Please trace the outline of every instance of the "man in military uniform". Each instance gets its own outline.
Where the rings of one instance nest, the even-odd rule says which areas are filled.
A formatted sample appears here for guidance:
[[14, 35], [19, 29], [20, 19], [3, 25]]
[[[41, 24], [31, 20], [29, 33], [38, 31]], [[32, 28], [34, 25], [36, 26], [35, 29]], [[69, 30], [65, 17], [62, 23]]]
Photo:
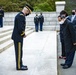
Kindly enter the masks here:
[[16, 15], [14, 23], [14, 27], [12, 35], [12, 38], [14, 42], [15, 51], [16, 61], [16, 69], [19, 70], [28, 70], [27, 66], [24, 66], [22, 62], [22, 57], [23, 51], [22, 53], [23, 43], [23, 38], [25, 38], [26, 37], [25, 32], [25, 27], [26, 23], [25, 20], [25, 16], [29, 15], [29, 13], [30, 15], [32, 10], [33, 12], [33, 8], [28, 5], [25, 5], [25, 6], [21, 12]]
[[39, 18], [37, 13], [36, 16], [34, 18], [35, 27], [35, 31], [38, 32], [39, 24]]
[[40, 31], [44, 30], [43, 29], [44, 17], [42, 14], [43, 13], [40, 13], [39, 18], [40, 27]]
[[1, 6], [0, 9], [0, 27], [3, 27], [3, 22], [4, 12]]

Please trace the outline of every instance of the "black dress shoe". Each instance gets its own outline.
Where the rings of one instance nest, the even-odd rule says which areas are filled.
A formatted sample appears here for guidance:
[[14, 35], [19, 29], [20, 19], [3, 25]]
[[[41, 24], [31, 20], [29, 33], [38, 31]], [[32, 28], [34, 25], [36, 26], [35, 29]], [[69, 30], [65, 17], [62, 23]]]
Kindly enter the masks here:
[[61, 66], [65, 66], [67, 64], [60, 64]]
[[61, 68], [66, 69], [70, 68], [70, 66], [66, 65]]
[[26, 65], [22, 65], [22, 67], [28, 67]]
[[22, 67], [24, 66], [20, 67], [21, 68], [16, 70], [28, 70], [28, 68], [26, 67]]

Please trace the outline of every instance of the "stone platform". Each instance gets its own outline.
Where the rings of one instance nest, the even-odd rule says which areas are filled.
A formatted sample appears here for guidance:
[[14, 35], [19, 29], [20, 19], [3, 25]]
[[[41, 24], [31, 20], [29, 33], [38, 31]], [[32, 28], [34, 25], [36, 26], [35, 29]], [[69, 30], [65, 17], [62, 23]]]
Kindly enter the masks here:
[[1, 53], [0, 54], [0, 75], [7, 75], [5, 74], [10, 75], [57, 75], [57, 35], [55, 31], [44, 31], [40, 32], [40, 31], [38, 32], [34, 32], [29, 35], [24, 39], [23, 52], [23, 63], [28, 66], [28, 70], [26, 71], [17, 71], [15, 68], [15, 59], [14, 46], [13, 46]]

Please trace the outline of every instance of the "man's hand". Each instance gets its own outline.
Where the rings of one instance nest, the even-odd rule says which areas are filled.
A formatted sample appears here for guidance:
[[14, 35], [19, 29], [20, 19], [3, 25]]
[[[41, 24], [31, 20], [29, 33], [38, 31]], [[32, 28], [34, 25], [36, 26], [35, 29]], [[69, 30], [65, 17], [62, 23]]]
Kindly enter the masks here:
[[76, 43], [73, 43], [73, 45], [76, 45]]
[[22, 37], [25, 38], [27, 36], [25, 35]]

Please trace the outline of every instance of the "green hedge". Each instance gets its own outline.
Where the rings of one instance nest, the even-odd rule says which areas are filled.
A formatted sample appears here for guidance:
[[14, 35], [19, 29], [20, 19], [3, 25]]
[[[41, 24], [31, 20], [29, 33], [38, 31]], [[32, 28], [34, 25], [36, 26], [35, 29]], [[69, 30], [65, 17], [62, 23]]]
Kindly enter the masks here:
[[32, 7], [33, 5], [34, 11], [55, 11], [55, 1], [62, 1], [60, 0], [1, 0], [0, 2], [0, 6], [3, 6], [4, 11], [9, 12], [13, 12], [20, 11], [26, 3], [30, 4]]

